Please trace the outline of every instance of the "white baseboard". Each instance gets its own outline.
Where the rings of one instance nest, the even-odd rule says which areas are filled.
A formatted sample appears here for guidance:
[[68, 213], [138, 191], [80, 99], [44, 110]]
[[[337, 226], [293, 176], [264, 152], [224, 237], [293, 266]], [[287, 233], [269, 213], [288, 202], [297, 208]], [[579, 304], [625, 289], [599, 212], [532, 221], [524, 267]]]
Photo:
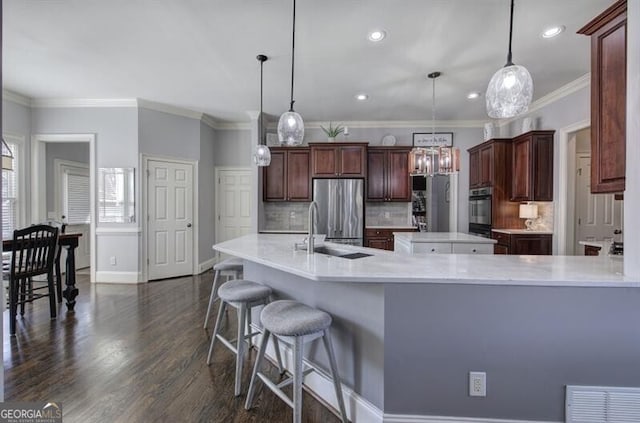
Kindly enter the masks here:
[[108, 271], [97, 271], [95, 278], [97, 283], [111, 283], [134, 284], [143, 283], [142, 278], [142, 274], [139, 272]]
[[203, 262], [198, 265], [198, 274], [200, 274], [212, 268], [217, 261], [217, 260], [216, 256], [212, 258], [207, 260]]
[[385, 412], [383, 422], [386, 423], [562, 423], [560, 422], [540, 421], [505, 419], [481, 418], [461, 417], [439, 416], [399, 415], [401, 414], [386, 414]]
[[[349, 420], [353, 423], [383, 423], [383, 415], [382, 411], [348, 387], [342, 384], [342, 391], [347, 415]], [[332, 379], [321, 370], [320, 370], [311, 362], [304, 360], [304, 365], [316, 369], [304, 378], [304, 384], [310, 393], [325, 403], [331, 406], [334, 410], [338, 410], [338, 406]], [[283, 362], [283, 366], [287, 369], [291, 369], [293, 361], [293, 352], [285, 343], [279, 342]], [[266, 356], [275, 363], [275, 350], [272, 342], [269, 342], [266, 353]], [[259, 345], [262, 335], [255, 336], [254, 344]]]

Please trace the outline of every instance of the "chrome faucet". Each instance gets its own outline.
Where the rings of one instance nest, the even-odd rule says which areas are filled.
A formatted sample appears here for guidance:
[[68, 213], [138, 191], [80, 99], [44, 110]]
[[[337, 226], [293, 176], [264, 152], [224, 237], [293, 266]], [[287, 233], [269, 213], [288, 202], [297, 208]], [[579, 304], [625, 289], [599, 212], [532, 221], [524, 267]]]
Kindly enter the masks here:
[[308, 227], [307, 250], [307, 254], [314, 254], [314, 223], [315, 217], [318, 211], [318, 204], [314, 201], [312, 201], [309, 206], [308, 221]]

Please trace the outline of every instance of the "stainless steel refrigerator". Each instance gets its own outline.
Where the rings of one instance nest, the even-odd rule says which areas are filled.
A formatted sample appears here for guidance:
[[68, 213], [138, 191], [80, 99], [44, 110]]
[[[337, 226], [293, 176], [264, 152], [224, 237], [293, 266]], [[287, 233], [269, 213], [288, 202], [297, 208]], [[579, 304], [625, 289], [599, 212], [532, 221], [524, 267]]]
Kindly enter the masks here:
[[314, 232], [318, 234], [327, 234], [326, 241], [355, 245], [363, 245], [364, 221], [364, 181], [360, 179], [313, 179], [313, 200], [318, 204], [318, 211], [314, 224]]

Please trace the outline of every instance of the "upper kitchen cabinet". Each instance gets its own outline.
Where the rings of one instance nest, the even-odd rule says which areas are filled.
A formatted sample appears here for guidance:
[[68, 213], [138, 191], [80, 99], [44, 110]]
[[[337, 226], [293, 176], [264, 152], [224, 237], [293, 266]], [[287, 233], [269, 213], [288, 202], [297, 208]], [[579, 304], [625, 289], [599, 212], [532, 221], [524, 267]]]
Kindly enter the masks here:
[[338, 177], [342, 178], [365, 177], [367, 172], [367, 143], [309, 143], [311, 152], [311, 176], [318, 178], [333, 178]]
[[298, 147], [271, 147], [271, 163], [268, 167], [263, 167], [263, 197], [264, 201], [299, 201], [304, 202], [311, 201], [311, 187], [309, 174], [310, 152], [310, 148]]
[[591, 37], [591, 193], [601, 193], [623, 192], [625, 188], [626, 120], [626, 36], [627, 4], [626, 0], [617, 2], [587, 24], [577, 32]]
[[498, 175], [502, 181], [501, 171], [505, 166], [504, 158], [505, 152], [508, 147], [509, 139], [492, 139], [472, 148], [468, 150], [470, 157], [470, 163], [469, 167], [470, 175], [469, 188], [492, 187]]
[[543, 131], [531, 131], [514, 138], [512, 144], [512, 166], [511, 201], [553, 201], [553, 136], [555, 131], [551, 130]]
[[367, 154], [367, 200], [372, 201], [388, 201], [407, 202], [411, 201], [411, 193], [409, 167], [409, 159], [410, 147], [369, 147]]

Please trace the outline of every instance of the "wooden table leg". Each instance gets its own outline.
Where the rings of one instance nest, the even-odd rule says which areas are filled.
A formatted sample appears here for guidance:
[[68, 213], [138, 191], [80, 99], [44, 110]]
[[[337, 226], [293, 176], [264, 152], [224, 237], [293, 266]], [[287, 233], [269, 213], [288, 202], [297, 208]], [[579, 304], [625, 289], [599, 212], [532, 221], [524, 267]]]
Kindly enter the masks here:
[[64, 246], [67, 251], [67, 256], [65, 266], [65, 283], [66, 287], [63, 292], [63, 296], [66, 300], [66, 304], [68, 311], [74, 311], [74, 307], [76, 302], [75, 299], [78, 294], [78, 290], [75, 286], [75, 250], [78, 245], [78, 240], [76, 239]]

